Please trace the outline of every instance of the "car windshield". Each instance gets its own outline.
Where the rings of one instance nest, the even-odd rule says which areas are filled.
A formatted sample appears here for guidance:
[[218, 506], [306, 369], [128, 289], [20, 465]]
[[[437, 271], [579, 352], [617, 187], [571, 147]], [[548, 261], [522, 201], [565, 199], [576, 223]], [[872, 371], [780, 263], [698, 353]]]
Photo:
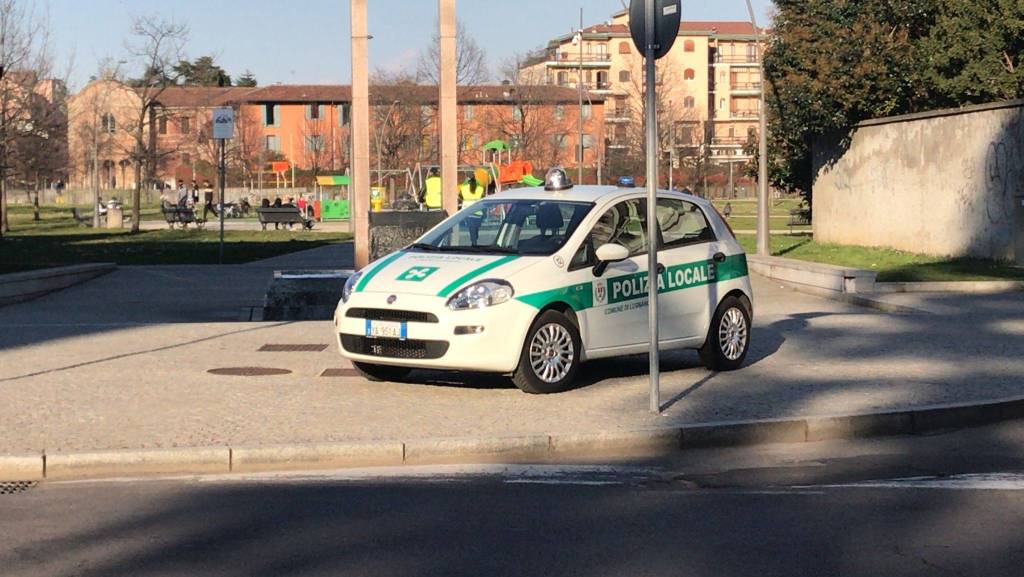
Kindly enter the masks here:
[[593, 203], [530, 199], [490, 199], [477, 202], [459, 212], [436, 229], [428, 233], [409, 248], [413, 250], [528, 255], [549, 255], [561, 248], [593, 207]]

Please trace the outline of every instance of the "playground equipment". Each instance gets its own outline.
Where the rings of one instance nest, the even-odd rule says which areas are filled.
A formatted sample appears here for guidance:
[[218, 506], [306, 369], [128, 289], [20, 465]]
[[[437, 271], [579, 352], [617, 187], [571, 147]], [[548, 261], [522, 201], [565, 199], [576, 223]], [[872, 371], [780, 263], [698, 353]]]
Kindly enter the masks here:
[[512, 160], [510, 148], [503, 140], [497, 139], [486, 143], [483, 147], [484, 162], [491, 168], [491, 172], [496, 176], [495, 180], [499, 188], [503, 185], [516, 184], [524, 184], [528, 186], [540, 186], [544, 181], [533, 176], [533, 166], [530, 160]]

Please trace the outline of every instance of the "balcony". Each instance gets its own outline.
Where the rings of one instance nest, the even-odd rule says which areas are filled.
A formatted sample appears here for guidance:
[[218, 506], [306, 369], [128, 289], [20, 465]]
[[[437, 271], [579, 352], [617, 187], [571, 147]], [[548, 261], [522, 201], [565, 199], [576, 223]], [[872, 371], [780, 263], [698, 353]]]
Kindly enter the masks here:
[[615, 109], [608, 109], [605, 113], [605, 121], [609, 123], [625, 123], [630, 122], [633, 118], [633, 113], [631, 108], [617, 108]]
[[725, 64], [739, 66], [754, 66], [758, 65], [757, 56], [748, 54], [740, 55], [724, 55], [716, 53], [712, 61], [715, 64]]
[[761, 82], [730, 82], [730, 91], [734, 94], [750, 94], [755, 95], [759, 94], [761, 87]]
[[728, 147], [732, 148], [744, 146], [747, 142], [747, 139], [743, 137], [713, 137], [711, 143], [712, 147]]
[[730, 118], [737, 119], [755, 119], [759, 118], [759, 110], [742, 109], [744, 110], [730, 110]]
[[611, 61], [611, 54], [605, 53], [593, 53], [580, 55], [579, 53], [561, 52], [556, 52], [548, 57], [546, 64], [549, 67], [557, 67], [561, 68], [572, 67], [578, 67], [581, 65], [588, 68], [597, 67], [610, 67]]

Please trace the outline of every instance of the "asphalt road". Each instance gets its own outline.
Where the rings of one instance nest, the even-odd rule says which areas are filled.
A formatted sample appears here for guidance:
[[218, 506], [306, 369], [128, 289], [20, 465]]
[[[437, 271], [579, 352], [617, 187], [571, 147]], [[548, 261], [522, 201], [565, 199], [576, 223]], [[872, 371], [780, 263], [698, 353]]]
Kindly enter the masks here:
[[605, 458], [600, 464], [452, 467], [334, 472], [301, 475], [44, 484], [21, 494], [0, 496], [0, 574], [13, 577], [27, 575], [149, 576], [164, 575], [354, 575], [707, 576], [1022, 575], [1024, 556], [1024, 423], [1016, 422], [951, 434], [866, 441], [690, 452], [649, 459]]

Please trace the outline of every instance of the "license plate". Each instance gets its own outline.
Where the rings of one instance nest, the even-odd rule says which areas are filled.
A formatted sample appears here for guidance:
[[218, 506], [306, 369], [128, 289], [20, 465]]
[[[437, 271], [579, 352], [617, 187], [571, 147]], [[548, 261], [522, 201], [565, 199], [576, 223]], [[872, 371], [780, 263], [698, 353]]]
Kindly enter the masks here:
[[391, 338], [403, 340], [407, 338], [407, 322], [395, 322], [366, 320], [365, 325], [365, 336], [369, 338]]

